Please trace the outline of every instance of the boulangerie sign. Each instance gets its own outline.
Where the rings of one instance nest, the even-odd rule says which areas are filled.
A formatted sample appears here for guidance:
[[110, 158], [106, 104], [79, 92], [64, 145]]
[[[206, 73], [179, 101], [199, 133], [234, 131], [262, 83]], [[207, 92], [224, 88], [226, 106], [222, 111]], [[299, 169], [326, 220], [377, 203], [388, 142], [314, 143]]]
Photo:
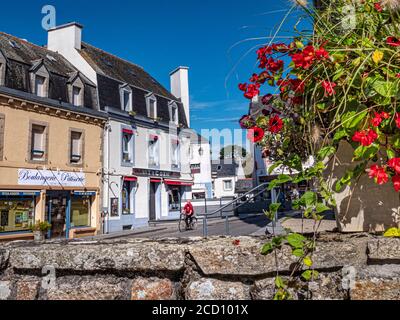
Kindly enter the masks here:
[[41, 186], [51, 186], [74, 187], [80, 187], [85, 186], [85, 173], [75, 172], [52, 171], [48, 170], [37, 170], [19, 169], [18, 172], [18, 185]]

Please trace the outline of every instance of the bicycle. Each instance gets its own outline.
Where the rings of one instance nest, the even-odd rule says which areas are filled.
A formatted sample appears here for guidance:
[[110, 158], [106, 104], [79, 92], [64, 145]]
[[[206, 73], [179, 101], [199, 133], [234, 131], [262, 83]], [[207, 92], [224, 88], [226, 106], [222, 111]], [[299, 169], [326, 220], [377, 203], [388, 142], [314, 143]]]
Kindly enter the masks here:
[[179, 231], [182, 232], [192, 230], [197, 230], [198, 220], [196, 216], [193, 216], [192, 219], [191, 223], [189, 224], [189, 228], [187, 227], [186, 222], [186, 215], [182, 213], [180, 216], [179, 225]]

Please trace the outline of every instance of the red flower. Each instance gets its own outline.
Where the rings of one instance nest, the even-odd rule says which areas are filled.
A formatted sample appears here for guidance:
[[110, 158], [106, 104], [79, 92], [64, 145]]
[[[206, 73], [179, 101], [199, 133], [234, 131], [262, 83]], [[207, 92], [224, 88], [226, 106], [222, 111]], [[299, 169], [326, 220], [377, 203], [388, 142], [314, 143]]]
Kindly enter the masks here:
[[297, 96], [292, 98], [292, 103], [296, 105], [304, 103], [303, 102], [303, 97], [301, 96]]
[[388, 182], [389, 178], [389, 177], [384, 168], [377, 165], [373, 165], [370, 169], [369, 173], [369, 177], [372, 178], [374, 178], [376, 183], [377, 183], [380, 185], [382, 185]]
[[390, 114], [386, 112], [381, 112], [381, 117], [384, 119], [389, 119], [390, 118]]
[[383, 120], [382, 115], [376, 112], [375, 111], [375, 115], [372, 121], [372, 125], [375, 127], [379, 127]]
[[323, 81], [322, 84], [323, 89], [324, 87], [325, 92], [325, 96], [331, 96], [337, 93], [335, 91], [334, 89], [337, 85], [336, 83], [327, 81]]
[[244, 91], [244, 93], [247, 89], [247, 84], [245, 83], [241, 84], [239, 84], [239, 89], [240, 91]]
[[388, 37], [387, 40], [387, 44], [391, 46], [397, 47], [400, 46], [400, 40], [398, 38], [391, 36], [393, 37]]
[[400, 73], [397, 73], [396, 76], [398, 78], [400, 78]]
[[380, 2], [378, 2], [374, 3], [374, 5], [375, 9], [379, 12], [382, 12], [383, 10], [383, 9]]
[[303, 81], [299, 79], [291, 79], [290, 82], [292, 90], [296, 93], [303, 93], [305, 89], [305, 85], [304, 81]]
[[283, 122], [281, 118], [277, 115], [276, 115], [270, 119], [269, 124], [269, 130], [270, 132], [275, 134], [280, 132], [282, 130], [283, 126]]
[[368, 129], [368, 130], [355, 133], [352, 139], [354, 142], [358, 142], [362, 144], [360, 145], [366, 146], [366, 147], [371, 145], [378, 137], [378, 136], [374, 130]]
[[400, 158], [392, 158], [394, 159], [390, 159], [388, 163], [388, 166], [394, 170], [398, 174], [400, 174]]
[[251, 84], [247, 86], [247, 89], [244, 95], [246, 98], [251, 99], [258, 95], [259, 95], [260, 91], [260, 84], [258, 83], [256, 84]]
[[257, 50], [258, 59], [260, 60], [264, 57], [266, 56], [264, 55], [268, 55], [272, 53], [272, 48], [270, 46], [267, 46], [263, 47]]
[[395, 191], [398, 192], [400, 191], [400, 176], [398, 175], [396, 175], [392, 177], [392, 181], [394, 186]]
[[291, 54], [292, 60], [297, 68], [300, 68], [309, 69], [312, 65], [316, 58], [315, 52], [315, 48], [312, 46], [308, 46], [304, 48], [304, 50], [300, 53]]
[[273, 73], [275, 73], [279, 71], [284, 67], [284, 63], [283, 60], [274, 60], [273, 58], [269, 58], [266, 62], [264, 67], [269, 71]]
[[257, 74], [255, 72], [250, 79], [250, 82], [254, 82], [253, 83], [258, 81], [258, 77], [259, 78]]
[[232, 243], [233, 245], [238, 246], [240, 245], [240, 240], [234, 240]]
[[400, 128], [400, 113], [396, 113], [396, 120], [395, 121], [398, 128]]
[[255, 126], [249, 130], [247, 136], [247, 137], [251, 142], [256, 143], [260, 141], [264, 138], [264, 135], [265, 133], [263, 129], [256, 126]]
[[326, 48], [321, 47], [321, 48], [315, 51], [315, 54], [316, 58], [321, 60], [324, 59], [328, 59], [329, 57], [329, 53], [324, 49]]

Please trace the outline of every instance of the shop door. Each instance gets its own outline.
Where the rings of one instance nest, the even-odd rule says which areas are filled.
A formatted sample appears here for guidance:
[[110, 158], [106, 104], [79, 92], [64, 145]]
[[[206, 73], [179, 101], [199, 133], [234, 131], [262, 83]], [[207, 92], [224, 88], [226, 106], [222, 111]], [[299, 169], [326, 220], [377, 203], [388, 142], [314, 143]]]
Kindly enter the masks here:
[[150, 183], [150, 187], [149, 204], [149, 217], [150, 221], [155, 221], [156, 219], [156, 196], [158, 187], [158, 183]]
[[69, 238], [69, 231], [70, 227], [69, 223], [70, 219], [69, 209], [70, 205], [70, 197], [69, 193], [60, 192], [60, 193], [53, 192], [47, 194], [47, 204], [48, 220], [51, 225], [51, 229], [48, 236], [52, 239], [62, 239]]

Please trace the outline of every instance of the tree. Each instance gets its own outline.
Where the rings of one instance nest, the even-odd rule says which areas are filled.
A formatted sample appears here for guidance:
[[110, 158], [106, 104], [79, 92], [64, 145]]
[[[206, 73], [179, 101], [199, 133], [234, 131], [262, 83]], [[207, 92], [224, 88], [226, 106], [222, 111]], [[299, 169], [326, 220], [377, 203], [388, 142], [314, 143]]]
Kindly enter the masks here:
[[247, 155], [247, 150], [244, 148], [240, 146], [234, 145], [231, 145], [221, 148], [220, 153], [220, 159], [236, 159], [240, 158], [245, 159]]

